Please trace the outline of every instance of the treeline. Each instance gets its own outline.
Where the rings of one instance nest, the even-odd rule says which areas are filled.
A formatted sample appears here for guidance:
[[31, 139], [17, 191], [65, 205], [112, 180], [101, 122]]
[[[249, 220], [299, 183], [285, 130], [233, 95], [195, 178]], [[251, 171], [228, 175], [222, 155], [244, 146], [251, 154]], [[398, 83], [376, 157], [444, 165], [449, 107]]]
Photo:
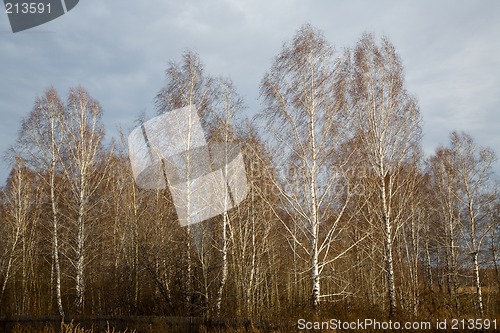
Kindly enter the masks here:
[[180, 62], [172, 62], [165, 71], [166, 82], [155, 98], [158, 114], [189, 105], [196, 105], [208, 141], [239, 143], [244, 156], [248, 191], [245, 201], [226, 213], [191, 227], [180, 227], [169, 190], [145, 190], [137, 187], [133, 177], [127, 151], [126, 134], [105, 145], [101, 106], [83, 87], [72, 88], [64, 100], [53, 87], [35, 100], [33, 110], [22, 122], [16, 142], [7, 154], [13, 166], [0, 200], [0, 315], [158, 315], [242, 318], [294, 319], [319, 311], [346, 318], [389, 317], [438, 318], [449, 316], [498, 316], [500, 312], [499, 272], [500, 208], [499, 186], [491, 172], [496, 155], [490, 148], [479, 146], [466, 132], [451, 132], [449, 144], [439, 147], [431, 157], [425, 158], [421, 147], [421, 119], [417, 99], [406, 90], [402, 61], [388, 39], [376, 40], [372, 34], [363, 35], [353, 48], [339, 53], [316, 28], [305, 24], [277, 55], [261, 82], [262, 111], [252, 120], [244, 119], [244, 102], [229, 79], [208, 75], [196, 53], [186, 52]]

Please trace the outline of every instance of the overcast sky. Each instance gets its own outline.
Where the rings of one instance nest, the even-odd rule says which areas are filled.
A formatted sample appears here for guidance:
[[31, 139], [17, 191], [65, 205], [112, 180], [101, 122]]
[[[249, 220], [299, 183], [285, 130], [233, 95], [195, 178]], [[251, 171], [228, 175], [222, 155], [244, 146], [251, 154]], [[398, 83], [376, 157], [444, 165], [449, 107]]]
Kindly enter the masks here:
[[[408, 90], [418, 98], [423, 119], [423, 146], [428, 155], [439, 145], [447, 143], [450, 130], [466, 130], [482, 145], [488, 145], [500, 154], [500, 1], [415, 1], [251, 0], [202, 0], [192, 1], [164, 0], [134, 1], [112, 0], [81, 0], [77, 6], [65, 15], [44, 25], [15, 34], [11, 32], [7, 15], [0, 11], [0, 152], [4, 152], [15, 140], [21, 119], [29, 114], [36, 97], [42, 95], [48, 87], [54, 86], [65, 100], [69, 89], [81, 84], [101, 103], [108, 137], [116, 136], [118, 126], [128, 131], [141, 111], [150, 117], [155, 113], [153, 99], [164, 83], [164, 72], [169, 62], [179, 60], [183, 52], [189, 49], [199, 53], [209, 75], [230, 77], [245, 100], [250, 116], [260, 110], [259, 83], [285, 41], [291, 39], [303, 23], [310, 23], [324, 32], [326, 38], [339, 49], [353, 47], [363, 32], [374, 32], [377, 36], [386, 35], [393, 42], [404, 63]], [[0, 185], [4, 185], [9, 169], [8, 162], [0, 160]], [[497, 162], [494, 169], [499, 174], [500, 168]]]

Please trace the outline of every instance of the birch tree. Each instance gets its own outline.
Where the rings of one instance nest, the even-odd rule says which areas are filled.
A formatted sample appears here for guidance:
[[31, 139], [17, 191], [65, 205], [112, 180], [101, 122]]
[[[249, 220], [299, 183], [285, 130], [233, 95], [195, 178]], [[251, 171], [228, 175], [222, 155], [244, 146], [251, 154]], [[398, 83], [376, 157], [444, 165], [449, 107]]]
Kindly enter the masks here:
[[[213, 141], [216, 146], [222, 143], [220, 152], [223, 159], [223, 168], [222, 172], [225, 179], [228, 179], [230, 172], [230, 158], [238, 148], [233, 143], [236, 139], [236, 130], [235, 128], [237, 115], [241, 113], [243, 109], [243, 99], [237, 94], [232, 82], [228, 79], [220, 78], [216, 80], [216, 102], [212, 117], [213, 121], [209, 143]], [[214, 195], [223, 195], [223, 207], [222, 222], [220, 234], [220, 246], [218, 246], [220, 254], [221, 268], [220, 277], [217, 289], [215, 304], [216, 315], [220, 317], [223, 294], [228, 277], [229, 261], [228, 256], [229, 252], [230, 228], [231, 230], [229, 209], [233, 206], [228, 190], [223, 193], [218, 193]]]
[[10, 305], [17, 308], [18, 313], [29, 314], [29, 301], [33, 295], [33, 290], [28, 287], [34, 283], [33, 278], [34, 273], [33, 262], [35, 260], [34, 253], [36, 245], [35, 230], [40, 219], [40, 210], [37, 204], [40, 200], [41, 191], [37, 186], [38, 181], [36, 173], [31, 173], [26, 167], [22, 159], [18, 156], [15, 162], [6, 187], [2, 194], [5, 201], [6, 206], [5, 231], [8, 237], [5, 246], [5, 257], [6, 264], [0, 275], [3, 279], [1, 286], [0, 297], [0, 306], [7, 308], [9, 305], [4, 299], [8, 284], [13, 276], [21, 283], [20, 294], [15, 303]]
[[27, 168], [39, 174], [41, 179], [48, 188], [48, 199], [50, 203], [51, 219], [52, 269], [54, 273], [53, 290], [55, 290], [57, 307], [59, 313], [63, 318], [65, 313], [63, 308], [61, 292], [60, 243], [61, 214], [59, 206], [60, 198], [60, 191], [57, 184], [61, 174], [61, 157], [65, 155], [66, 147], [61, 131], [61, 126], [65, 118], [65, 107], [54, 88], [49, 88], [42, 97], [36, 99], [33, 109], [27, 118], [22, 121], [21, 128], [18, 138], [12, 149], [12, 154], [20, 156], [24, 161]]
[[[117, 291], [120, 287], [120, 279], [117, 274], [120, 274], [120, 255], [124, 255], [126, 260], [131, 262], [132, 270], [130, 278], [133, 282], [133, 307], [135, 312], [138, 313], [138, 308], [140, 284], [139, 249], [139, 235], [140, 229], [139, 225], [140, 221], [146, 220], [146, 213], [150, 211], [142, 208], [146, 201], [146, 196], [142, 194], [140, 190], [135, 182], [128, 157], [126, 151], [126, 142], [124, 134], [120, 132], [121, 144], [118, 151], [115, 150], [115, 159], [112, 164], [114, 175], [112, 184], [111, 185], [113, 198], [121, 198], [121, 200], [110, 200], [114, 205], [113, 209], [115, 210], [114, 216], [113, 239], [113, 249], [115, 252], [114, 266], [116, 286]], [[122, 225], [125, 220], [125, 227]]]
[[[334, 49], [319, 31], [309, 25], [303, 25], [291, 42], [286, 43], [270, 69], [261, 82], [261, 91], [265, 108], [261, 115], [265, 122], [265, 127], [272, 142], [275, 166], [278, 171], [277, 185], [282, 196], [283, 207], [289, 215], [294, 217], [293, 226], [284, 224], [293, 240], [307, 256], [311, 285], [311, 300], [313, 307], [317, 307], [321, 300], [333, 296], [321, 292], [321, 278], [323, 270], [344, 253], [335, 253], [335, 241], [342, 235], [341, 221], [344, 210], [351, 194], [350, 186], [343, 174], [346, 161], [332, 161], [335, 150], [348, 134], [348, 120], [344, 108], [342, 91], [346, 75], [345, 56], [336, 54]], [[293, 227], [297, 227], [298, 233], [293, 232]]]
[[[193, 180], [193, 175], [190, 174], [195, 157], [191, 148], [193, 144], [192, 136], [195, 113], [200, 117], [202, 124], [206, 126], [209, 122], [207, 117], [213, 104], [212, 79], [205, 74], [204, 67], [198, 55], [190, 51], [183, 54], [183, 59], [181, 63], [172, 62], [165, 72], [166, 76], [166, 83], [164, 88], [160, 90], [155, 99], [157, 109], [159, 114], [181, 108], [186, 106], [187, 114], [187, 128], [186, 135], [182, 138], [184, 146], [185, 156], [185, 173], [184, 177], [186, 185], [186, 193], [185, 204], [188, 209], [192, 206], [191, 201], [191, 192], [190, 185]], [[198, 244], [203, 240], [203, 230], [201, 225], [197, 224], [191, 224], [190, 219], [190, 211], [186, 212], [188, 217], [186, 229], [186, 271], [187, 301], [188, 305], [192, 303], [194, 290], [193, 279], [192, 246], [191, 237], [195, 238], [197, 243], [199, 255], [204, 255], [204, 251], [200, 250], [202, 244]], [[200, 257], [200, 264], [206, 262], [207, 258]], [[205, 280], [205, 289], [207, 289], [207, 283]]]
[[458, 189], [458, 176], [454, 164], [452, 150], [443, 147], [439, 147], [430, 159], [430, 170], [432, 178], [433, 196], [437, 204], [434, 209], [440, 218], [439, 223], [442, 229], [441, 243], [445, 250], [446, 256], [445, 267], [446, 265], [447, 289], [449, 294], [453, 299], [455, 310], [458, 313], [460, 306], [458, 295], [458, 262], [457, 264], [458, 249], [460, 242], [460, 226], [459, 205], [457, 193]]
[[453, 132], [450, 137], [451, 149], [454, 158], [453, 160], [456, 171], [459, 184], [457, 195], [459, 200], [461, 219], [465, 228], [465, 238], [473, 269], [474, 283], [476, 291], [476, 303], [478, 310], [478, 314], [483, 315], [484, 309], [478, 259], [485, 239], [494, 226], [487, 217], [488, 205], [492, 198], [488, 195], [489, 186], [491, 185], [490, 176], [492, 165], [495, 159], [495, 153], [490, 148], [478, 146], [474, 141], [471, 136], [466, 133]]
[[85, 268], [90, 259], [87, 255], [90, 228], [96, 221], [96, 216], [91, 214], [96, 202], [96, 192], [105, 178], [106, 172], [102, 168], [107, 165], [102, 143], [104, 136], [104, 130], [100, 120], [102, 113], [101, 107], [97, 101], [91, 97], [89, 93], [81, 87], [70, 89], [67, 105], [67, 116], [61, 125], [62, 137], [68, 148], [67, 154], [61, 164], [68, 186], [70, 197], [65, 199], [72, 212], [75, 237], [72, 247], [74, 254], [72, 262], [75, 270], [75, 298], [74, 303], [77, 314], [81, 314], [84, 309], [85, 281]]
[[228, 234], [231, 245], [228, 249], [231, 261], [229, 280], [234, 282], [236, 307], [234, 310], [237, 316], [248, 318], [259, 315], [269, 302], [266, 302], [266, 294], [263, 290], [269, 289], [279, 277], [269, 273], [275, 270], [268, 265], [268, 258], [272, 256], [275, 249], [279, 248], [271, 235], [279, 233], [276, 217], [273, 214], [273, 210], [279, 203], [277, 198], [273, 180], [269, 178], [270, 159], [264, 143], [258, 134], [256, 127], [247, 120], [243, 125], [242, 138], [238, 139], [245, 141], [242, 147], [245, 158], [246, 174], [249, 188], [246, 200], [237, 207], [230, 224]]
[[353, 55], [352, 81], [350, 88], [350, 94], [353, 111], [355, 115], [354, 127], [361, 140], [362, 144], [367, 151], [367, 166], [374, 175], [378, 194], [380, 200], [371, 203], [384, 238], [384, 265], [387, 283], [387, 293], [389, 301], [389, 316], [393, 317], [396, 312], [396, 293], [394, 277], [393, 244], [395, 233], [401, 226], [402, 221], [398, 218], [400, 208], [394, 209], [395, 200], [399, 195], [399, 188], [408, 185], [404, 182], [397, 184], [396, 182], [404, 164], [409, 161], [418, 149], [420, 137], [420, 120], [419, 109], [416, 101], [405, 89], [404, 76], [402, 63], [393, 46], [386, 38], [382, 38], [380, 45], [376, 45], [374, 35], [363, 35], [354, 50]]
[[401, 222], [401, 231], [397, 236], [397, 242], [399, 246], [399, 268], [402, 272], [401, 277], [400, 289], [401, 301], [401, 308], [413, 314], [417, 318], [421, 304], [420, 297], [420, 261], [422, 254], [422, 239], [424, 235], [424, 222], [428, 220], [428, 211], [424, 204], [426, 194], [424, 184], [424, 179], [419, 166], [418, 160], [421, 160], [417, 154], [417, 162], [406, 165], [398, 174], [398, 178], [395, 182], [396, 187], [401, 191], [394, 205], [394, 210], [399, 211], [397, 217]]
[[[166, 112], [182, 107], [196, 107], [196, 111], [201, 120], [209, 146], [209, 150], [212, 155], [216, 152], [224, 166], [221, 170], [224, 178], [230, 173], [229, 166], [230, 158], [236, 148], [231, 142], [235, 139], [235, 127], [236, 117], [243, 107], [242, 99], [236, 92], [231, 81], [223, 78], [213, 78], [204, 73], [204, 68], [198, 56], [192, 52], [186, 52], [183, 56], [182, 64], [171, 63], [166, 72], [167, 80], [165, 88], [160, 91], [156, 99], [159, 112]], [[211, 195], [223, 196], [223, 213], [220, 220], [216, 218], [210, 222], [191, 225], [188, 220], [187, 232], [196, 243], [199, 262], [202, 270], [202, 282], [207, 314], [211, 312], [208, 302], [212, 302], [212, 289], [214, 294], [213, 309], [216, 314], [220, 315], [224, 291], [228, 276], [229, 231], [230, 215], [228, 211], [233, 205], [229, 193], [215, 193]], [[186, 154], [186, 183], [189, 187], [194, 180], [195, 175], [190, 174], [189, 165], [196, 163], [196, 152], [191, 150], [192, 126], [193, 119], [189, 118], [195, 114], [188, 111], [188, 126], [184, 143]], [[220, 272], [214, 276], [209, 276], [215, 262], [220, 265]], [[188, 277], [191, 273], [190, 252], [190, 240], [188, 240]], [[186, 189], [187, 197], [186, 206], [190, 207], [190, 189]], [[207, 170], [213, 169], [213, 165], [206, 165]]]

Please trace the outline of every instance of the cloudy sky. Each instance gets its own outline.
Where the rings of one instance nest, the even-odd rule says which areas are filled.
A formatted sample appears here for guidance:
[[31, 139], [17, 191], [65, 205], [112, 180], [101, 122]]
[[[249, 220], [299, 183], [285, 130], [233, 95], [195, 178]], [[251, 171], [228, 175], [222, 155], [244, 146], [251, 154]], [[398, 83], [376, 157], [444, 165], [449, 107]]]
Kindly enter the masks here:
[[[245, 100], [250, 116], [261, 109], [258, 84], [285, 40], [290, 40], [303, 23], [310, 23], [323, 31], [327, 39], [339, 49], [353, 47], [363, 32], [374, 32], [377, 36], [386, 35], [393, 42], [404, 63], [408, 90], [418, 98], [423, 118], [424, 148], [428, 155], [440, 144], [445, 144], [451, 130], [466, 130], [481, 144], [490, 146], [500, 153], [500, 1], [411, 1], [251, 0], [164, 0], [134, 1], [112, 0], [81, 0], [77, 6], [65, 15], [44, 25], [18, 33], [12, 34], [6, 13], [0, 11], [0, 152], [4, 152], [15, 140], [21, 119], [29, 114], [35, 98], [53, 85], [62, 97], [66, 98], [69, 88], [82, 85], [102, 104], [108, 137], [115, 136], [118, 128], [130, 129], [138, 115], [143, 112], [150, 116], [154, 114], [153, 98], [164, 83], [164, 71], [170, 61], [177, 61], [188, 48], [198, 53], [204, 63], [208, 74], [230, 77]], [[0, 160], [0, 185], [4, 185], [9, 169], [8, 162]], [[500, 174], [498, 162], [494, 170]]]

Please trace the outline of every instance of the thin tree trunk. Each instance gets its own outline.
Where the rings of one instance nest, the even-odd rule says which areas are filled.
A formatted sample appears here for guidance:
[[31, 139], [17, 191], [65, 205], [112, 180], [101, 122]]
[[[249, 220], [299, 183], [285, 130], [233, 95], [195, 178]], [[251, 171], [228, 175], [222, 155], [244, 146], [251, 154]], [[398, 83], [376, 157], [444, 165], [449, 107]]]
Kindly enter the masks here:
[[311, 242], [311, 268], [312, 290], [312, 304], [314, 308], [318, 307], [320, 303], [320, 281], [319, 262], [318, 241], [319, 243], [318, 234], [319, 228], [318, 224], [317, 215], [316, 196], [315, 187], [316, 186], [314, 174], [315, 170], [314, 171], [315, 162], [313, 158], [313, 169], [311, 172], [312, 176], [310, 188], [311, 188], [311, 200], [312, 218], [310, 222], [311, 224], [311, 235], [312, 233]]
[[[84, 303], [85, 281], [84, 271], [85, 259], [85, 217], [84, 208], [85, 192], [82, 184], [82, 189], [80, 193], [80, 204], [77, 221], [78, 228], [77, 241], [76, 258], [75, 262], [76, 274], [76, 285], [75, 306], [77, 314], [82, 314], [83, 310]], [[84, 178], [84, 174], [82, 174], [82, 178]]]
[[137, 196], [137, 192], [136, 194], [137, 189], [134, 181], [132, 181], [133, 208], [133, 236], [134, 256], [133, 260], [134, 264], [134, 310], [137, 315], [138, 307], [139, 283], [139, 238], [138, 223], [139, 215], [138, 217]]
[[477, 299], [478, 306], [481, 317], [483, 316], [484, 312], [483, 306], [482, 295], [481, 287], [479, 270], [478, 259], [478, 251], [477, 251], [472, 254], [473, 259], [473, 266], [476, 291]]
[[59, 257], [58, 217], [58, 211], [56, 198], [55, 191], [55, 182], [54, 178], [55, 166], [55, 158], [52, 162], [52, 168], [50, 179], [51, 202], [52, 210], [52, 235], [53, 251], [53, 255], [55, 274], [55, 278], [56, 300], [58, 309], [60, 316], [64, 318], [65, 315], [64, 310], [62, 303], [61, 290], [61, 277]]
[[[319, 252], [319, 230], [318, 207], [318, 201], [316, 189], [317, 183], [317, 157], [318, 153], [316, 145], [316, 128], [315, 118], [316, 114], [314, 97], [312, 97], [312, 101], [311, 110], [309, 110], [309, 133], [311, 158], [310, 177], [310, 186], [311, 214], [310, 219], [311, 227], [311, 261], [312, 295], [312, 302], [314, 309], [319, 306], [321, 293], [320, 286]], [[315, 75], [311, 75], [311, 88], [315, 88], [314, 76]], [[312, 66], [310, 71], [314, 74], [314, 70]]]
[[[389, 300], [389, 317], [392, 318], [396, 315], [396, 296], [395, 292], [394, 271], [393, 265], [392, 244], [392, 227], [390, 219], [389, 206], [388, 206], [386, 189], [385, 178], [383, 175], [381, 178], [381, 194], [383, 214], [384, 232], [384, 249], [385, 253], [384, 254], [387, 283], [387, 292]], [[385, 175], [383, 172], [380, 174]]]
[[320, 303], [320, 282], [319, 267], [318, 254], [317, 241], [317, 237], [313, 236], [312, 243], [312, 249], [313, 249], [311, 257], [311, 263], [312, 271], [311, 269], [312, 287], [312, 304], [314, 308], [318, 307]]
[[[226, 208], [223, 215], [222, 236], [222, 244], [221, 253], [222, 259], [221, 257], [222, 264], [221, 279], [219, 285], [216, 302], [216, 312], [219, 317], [220, 313], [223, 293], [227, 278], [228, 272], [227, 248], [227, 229], [229, 217]], [[227, 163], [226, 166], [227, 169]]]
[[480, 279], [478, 259], [480, 245], [478, 246], [476, 239], [476, 223], [474, 207], [473, 202], [473, 197], [469, 182], [465, 178], [465, 192], [467, 196], [470, 233], [472, 253], [473, 272], [474, 276], [474, 282], [476, 289], [477, 305], [479, 309], [479, 314], [483, 317], [484, 311], [482, 297], [481, 284]]
[[[256, 253], [255, 230], [255, 216], [256, 215], [252, 214], [251, 222], [252, 220], [251, 229], [251, 250], [252, 252], [251, 257], [251, 261], [250, 274], [248, 278], [248, 284], [246, 302], [246, 313], [249, 318], [253, 314], [254, 294], [254, 283], [255, 271]], [[252, 201], [253, 199], [254, 192], [252, 189]]]
[[432, 266], [430, 253], [429, 248], [430, 237], [429, 226], [427, 226], [427, 230], [425, 242], [425, 248], [426, 260], [427, 266], [426, 264], [427, 274], [427, 279], [429, 288], [432, 292], [434, 290], [434, 286], [432, 270]]

